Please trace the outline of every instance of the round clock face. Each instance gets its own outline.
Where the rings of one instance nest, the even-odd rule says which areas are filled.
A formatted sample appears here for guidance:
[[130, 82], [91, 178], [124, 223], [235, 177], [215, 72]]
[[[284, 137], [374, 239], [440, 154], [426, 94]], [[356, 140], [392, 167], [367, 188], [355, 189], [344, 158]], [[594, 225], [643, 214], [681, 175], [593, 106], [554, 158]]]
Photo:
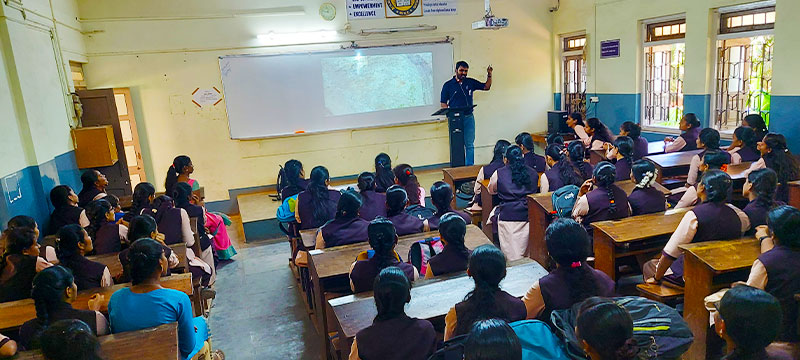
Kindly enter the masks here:
[[330, 21], [334, 19], [336, 15], [336, 9], [334, 5], [330, 3], [325, 3], [320, 6], [319, 13], [322, 18], [327, 21]]

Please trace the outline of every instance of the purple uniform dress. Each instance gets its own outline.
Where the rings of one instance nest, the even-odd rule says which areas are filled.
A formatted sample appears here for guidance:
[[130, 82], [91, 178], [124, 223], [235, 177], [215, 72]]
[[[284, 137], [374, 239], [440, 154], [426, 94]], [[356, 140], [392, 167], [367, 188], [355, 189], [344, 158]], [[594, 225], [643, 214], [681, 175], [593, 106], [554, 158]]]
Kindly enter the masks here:
[[[298, 216], [300, 219], [300, 230], [317, 228], [323, 225], [326, 221], [318, 221], [314, 216], [314, 206], [312, 202], [311, 192], [304, 191], [299, 193], [297, 202]], [[339, 191], [335, 190], [328, 190], [328, 198], [325, 204], [328, 219], [333, 219], [335, 215], [338, 202], [341, 195]]]
[[[75, 319], [80, 320], [87, 324], [95, 335], [97, 332], [97, 313], [92, 310], [83, 310], [75, 309], [69, 304], [65, 302], [57, 302], [48, 312], [48, 320], [51, 323], [61, 320], [70, 320]], [[34, 318], [25, 322], [19, 330], [20, 341], [24, 348], [28, 349], [32, 349], [33, 342], [36, 337], [41, 335], [41, 331], [46, 327], [38, 318]]]
[[[541, 292], [545, 305], [544, 311], [540, 314], [539, 319], [546, 322], [549, 322], [551, 311], [566, 309], [572, 307], [574, 303], [570, 295], [570, 288], [579, 285], [570, 283], [568, 275], [568, 271], [573, 270], [559, 267], [539, 280]], [[596, 292], [589, 296], [611, 297], [615, 296], [615, 282], [606, 274], [598, 270], [590, 268], [590, 277], [596, 285]], [[589, 267], [588, 263], [582, 262], [581, 266]]]
[[113, 222], [109, 222], [100, 226], [95, 235], [95, 239], [93, 239], [93, 246], [96, 254], [99, 255], [111, 253], [115, 253], [121, 251], [122, 241], [120, 234], [120, 225]]
[[630, 163], [624, 158], [616, 161], [615, 165], [616, 169], [616, 176], [615, 181], [620, 181], [629, 180], [631, 177], [631, 165], [635, 159], [630, 158]]
[[[361, 260], [357, 261], [349, 275], [354, 288], [354, 292], [358, 293], [372, 290], [375, 278], [379, 273], [381, 269], [378, 268], [378, 262], [374, 256], [366, 260]], [[414, 281], [415, 268], [411, 264], [397, 261], [396, 259], [392, 259], [392, 263], [388, 266], [395, 266], [403, 270], [410, 283]]]
[[699, 127], [694, 127], [682, 133], [680, 136], [685, 142], [685, 146], [678, 151], [687, 151], [696, 150], [697, 148], [696, 140], [697, 140], [702, 129]]
[[370, 190], [361, 192], [362, 200], [362, 206], [359, 211], [359, 215], [363, 220], [371, 221], [380, 216], [386, 217], [386, 197], [385, 193], [380, 193]]
[[640, 188], [636, 187], [628, 197], [628, 201], [632, 210], [631, 216], [641, 215], [666, 211], [666, 203], [664, 194], [660, 191], [652, 187], [644, 188]]
[[750, 201], [743, 210], [748, 216], [750, 223], [751, 229], [755, 229], [755, 227], [762, 225], [766, 225], [767, 221], [767, 216], [771, 208], [774, 206], [786, 205], [781, 201], [776, 201], [771, 205], [760, 202], [756, 199], [757, 200]]
[[752, 162], [757, 161], [761, 158], [761, 154], [755, 149], [748, 147], [744, 147], [739, 149], [736, 153], [741, 157], [741, 162]]
[[798, 331], [797, 327], [798, 309], [797, 303], [794, 299], [794, 294], [800, 293], [800, 259], [800, 251], [794, 250], [784, 246], [778, 245], [772, 249], [760, 255], [758, 259], [765, 267], [767, 271], [767, 282], [765, 290], [780, 300], [784, 314], [782, 329], [777, 341], [794, 342], [798, 341]]
[[[495, 160], [486, 165], [482, 167], [484, 179], [490, 179], [493, 174], [500, 168], [505, 166], [502, 159], [498, 160]], [[481, 206], [482, 206], [482, 199], [479, 193], [476, 193], [473, 199], [473, 202]]]
[[531, 151], [523, 155], [523, 158], [527, 166], [532, 168], [538, 172], [536, 173], [543, 173], [546, 169], [546, 161], [544, 157], [536, 154], [532, 151]]
[[[494, 295], [494, 309], [500, 313], [505, 314], [504, 319], [509, 323], [525, 319], [527, 316], [527, 310], [522, 300], [509, 294], [501, 290], [497, 290]], [[469, 333], [472, 323], [467, 324], [466, 320], [470, 312], [474, 311], [473, 306], [465, 301], [463, 301], [455, 305], [455, 309], [457, 322], [453, 336], [457, 336]]]
[[[562, 167], [568, 167], [569, 171], [576, 172], [579, 178], [583, 178], [583, 174], [577, 172], [571, 163], [567, 160], [562, 160], [553, 165], [549, 170], [545, 171], [544, 176], [548, 177], [547, 178], [548, 186], [548, 192], [553, 192], [557, 190], [566, 185], [562, 179], [560, 173]], [[592, 167], [587, 162], [587, 167]], [[581, 186], [578, 183], [577, 186]]]
[[[497, 194], [500, 202], [495, 211], [495, 216], [498, 221], [528, 221], [527, 208], [527, 195], [537, 193], [538, 191], [538, 175], [535, 169], [526, 166], [530, 179], [530, 183], [526, 185], [519, 185], [513, 182], [511, 168], [507, 166], [497, 170]], [[497, 221], [493, 221], [496, 227]]]
[[399, 212], [401, 213], [387, 217], [394, 225], [398, 236], [401, 236], [418, 233], [422, 232], [424, 229], [424, 225], [423, 221], [416, 217], [408, 214], [404, 212]]
[[46, 235], [55, 235], [62, 226], [73, 224], [80, 224], [80, 216], [83, 211], [81, 207], [67, 205], [56, 209], [50, 214], [50, 221], [48, 225]]
[[592, 178], [593, 174], [593, 170], [594, 166], [589, 163], [584, 161], [579, 161], [581, 162], [573, 163], [577, 169], [578, 169], [580, 174], [584, 181]]
[[428, 265], [434, 276], [463, 271], [467, 270], [468, 259], [472, 251], [468, 249], [466, 254], [460, 253], [459, 250], [447, 244], [442, 251], [442, 252], [434, 256], [429, 260]]
[[[430, 218], [428, 220], [429, 227], [431, 231], [439, 229], [440, 220], [441, 216], [445, 215], [447, 212], [446, 213], [438, 214], [440, 213], [435, 214]], [[452, 212], [462, 217], [467, 225], [471, 224], [472, 220], [471, 215], [463, 211], [457, 210], [452, 210], [448, 211], [448, 212]]]
[[0, 302], [7, 302], [30, 298], [31, 294], [33, 279], [36, 274], [36, 269], [37, 257], [31, 255], [14, 254], [6, 256], [6, 266], [12, 263], [15, 269], [15, 274], [8, 279], [0, 283]]
[[184, 242], [182, 234], [182, 213], [180, 208], [171, 208], [167, 209], [163, 209], [157, 213], [153, 213], [151, 209], [144, 209], [142, 213], [151, 215], [156, 219], [158, 226], [158, 231], [165, 236], [164, 240], [165, 244], [170, 245], [176, 244]]
[[426, 360], [437, 348], [436, 333], [433, 326], [429, 321], [413, 318], [403, 315], [403, 316], [387, 320], [375, 320], [372, 325], [358, 332], [355, 337], [359, 358], [364, 359], [409, 360]]
[[[582, 224], [586, 227], [589, 234], [593, 234], [590, 224], [597, 221], [614, 220], [624, 218], [629, 216], [629, 204], [627, 194], [616, 185], [612, 184], [607, 188], [599, 187], [587, 193], [586, 195], [589, 207], [589, 212], [582, 219]], [[608, 195], [608, 189], [611, 189], [614, 195], [615, 210], [613, 212], [609, 210], [611, 205]]]
[[640, 136], [634, 142], [633, 157], [635, 161], [641, 159], [649, 154], [649, 145], [648, 141], [644, 138]]
[[83, 256], [77, 255], [75, 259], [67, 264], [61, 264], [64, 266], [69, 268], [72, 272], [74, 276], [74, 281], [79, 291], [82, 290], [97, 288], [101, 287], [101, 281], [107, 265], [101, 263], [92, 261]]
[[332, 220], [321, 227], [320, 230], [325, 243], [326, 248], [342, 245], [368, 241], [367, 228], [370, 222], [358, 217], [352, 218], [340, 218]]
[[[724, 203], [704, 203], [694, 207], [691, 211], [695, 214], [698, 223], [697, 227], [697, 231], [692, 241], [694, 243], [717, 240], [730, 240], [739, 238], [741, 235], [741, 221], [735, 210], [731, 208]], [[684, 286], [683, 276], [684, 270], [683, 266], [684, 258], [682, 254], [673, 263], [670, 267], [674, 274], [665, 276], [664, 279], [681, 286]], [[725, 224], [725, 226], [720, 226], [720, 224]]]

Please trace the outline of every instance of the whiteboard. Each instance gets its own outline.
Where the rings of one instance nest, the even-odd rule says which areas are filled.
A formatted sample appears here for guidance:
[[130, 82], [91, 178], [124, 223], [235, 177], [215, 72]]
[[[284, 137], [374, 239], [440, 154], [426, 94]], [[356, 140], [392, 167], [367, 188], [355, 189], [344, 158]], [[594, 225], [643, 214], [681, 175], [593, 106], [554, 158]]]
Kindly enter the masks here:
[[231, 139], [251, 139], [402, 124], [436, 120], [431, 114], [439, 109], [441, 86], [453, 76], [453, 50], [451, 42], [425, 44], [347, 49], [334, 51], [272, 55], [237, 55], [220, 57], [219, 61]]

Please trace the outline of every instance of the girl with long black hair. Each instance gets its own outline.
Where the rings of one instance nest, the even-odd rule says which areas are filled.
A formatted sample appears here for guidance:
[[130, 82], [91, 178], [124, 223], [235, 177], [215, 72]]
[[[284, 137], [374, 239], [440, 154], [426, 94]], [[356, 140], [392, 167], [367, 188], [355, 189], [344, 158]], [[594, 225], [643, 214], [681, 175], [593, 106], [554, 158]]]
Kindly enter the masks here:
[[71, 270], [74, 276], [78, 290], [83, 290], [101, 287], [108, 287], [114, 285], [113, 280], [107, 265], [86, 259], [85, 255], [93, 250], [93, 246], [92, 241], [87, 232], [77, 224], [72, 224], [62, 227], [57, 234], [58, 238], [56, 251], [59, 264]]
[[[687, 187], [696, 185], [701, 172], [699, 168], [705, 154], [710, 151], [720, 151], [720, 135], [717, 130], [710, 128], [706, 128], [701, 130], [696, 141], [697, 148], [703, 150], [691, 158], [690, 166], [686, 184]], [[731, 163], [731, 155], [726, 151], [721, 151], [722, 154], [727, 157], [728, 163]]]
[[614, 143], [607, 153], [607, 157], [614, 162], [616, 169], [616, 181], [621, 181], [629, 179], [632, 167], [635, 160], [634, 151], [634, 143], [632, 139], [627, 136], [619, 136], [614, 141]]
[[544, 193], [558, 190], [562, 187], [568, 185], [580, 186], [584, 180], [579, 170], [568, 158], [567, 152], [562, 145], [556, 144], [547, 145], [545, 152], [546, 160], [550, 170], [545, 171], [540, 178], [540, 192]]
[[591, 136], [589, 145], [586, 146], [591, 150], [604, 150], [607, 143], [613, 143], [614, 137], [610, 129], [597, 118], [588, 118], [585, 129], [587, 134]]
[[386, 217], [386, 197], [385, 193], [378, 193], [376, 190], [376, 179], [374, 174], [369, 172], [363, 172], [358, 176], [357, 184], [362, 200], [362, 205], [358, 216], [367, 221], [371, 221], [379, 216]]
[[558, 219], [548, 226], [545, 235], [548, 252], [557, 265], [556, 269], [534, 283], [523, 298], [527, 311], [527, 318], [549, 321], [551, 312], [557, 310], [567, 309], [580, 302], [592, 296], [599, 296], [610, 297], [615, 295], [615, 282], [604, 273], [590, 267], [586, 261], [591, 252], [591, 244], [588, 234], [582, 225], [571, 219]]
[[662, 212], [666, 210], [666, 201], [664, 193], [654, 187], [658, 174], [654, 164], [649, 160], [644, 159], [634, 162], [630, 176], [635, 185], [634, 189], [628, 197], [628, 200], [631, 207], [631, 216]]
[[193, 190], [199, 190], [199, 183], [189, 177], [194, 171], [192, 160], [187, 155], [180, 155], [175, 157], [168, 170], [165, 180], [165, 193], [169, 195], [173, 193], [175, 189], [175, 185], [180, 182], [184, 182], [189, 183]]
[[93, 242], [94, 254], [100, 255], [105, 254], [119, 252], [128, 245], [127, 235], [128, 231], [127, 227], [114, 221], [115, 217], [115, 213], [113, 208], [109, 202], [104, 199], [91, 201], [86, 207], [87, 215], [90, 221], [90, 225], [86, 229]]
[[776, 172], [778, 179], [778, 187], [776, 199], [788, 203], [789, 191], [788, 182], [800, 180], [800, 167], [797, 160], [789, 150], [787, 144], [786, 139], [783, 135], [775, 133], [769, 133], [764, 136], [762, 141], [758, 143], [758, 149], [761, 154], [761, 159], [753, 163], [746, 173], [748, 173], [760, 168], [770, 168]]
[[26, 350], [32, 350], [41, 348], [40, 338], [43, 331], [53, 323], [60, 320], [73, 319], [81, 320], [87, 324], [95, 335], [100, 336], [110, 333], [108, 322], [104, 315], [99, 312], [100, 306], [104, 299], [103, 295], [96, 295], [91, 298], [88, 303], [89, 310], [82, 310], [74, 309], [71, 304], [76, 300], [79, 289], [75, 282], [73, 274], [69, 269], [62, 266], [54, 266], [44, 270], [37, 274], [33, 281], [32, 294], [36, 311], [36, 318], [25, 322], [20, 329], [20, 335], [21, 343]]
[[633, 321], [628, 311], [623, 307], [613, 302], [613, 300], [599, 297], [591, 297], [582, 303], [577, 315], [576, 335], [581, 341], [584, 350], [591, 360], [633, 360], [638, 358], [639, 352], [639, 347], [633, 335]]
[[309, 182], [306, 191], [299, 193], [295, 211], [295, 217], [300, 226], [300, 230], [317, 228], [323, 225], [328, 221], [334, 218], [338, 202], [341, 195], [339, 191], [328, 188], [330, 182], [329, 171], [323, 166], [317, 166], [312, 169]]
[[405, 314], [404, 306], [411, 301], [411, 285], [404, 271], [397, 267], [391, 266], [382, 269], [374, 280], [374, 289], [373, 296], [377, 310], [377, 315], [370, 326], [358, 332], [353, 341], [348, 360], [371, 359], [402, 360], [425, 360], [437, 349], [436, 333], [433, 326], [429, 321], [412, 318]]
[[129, 223], [134, 217], [142, 214], [145, 209], [149, 209], [155, 198], [155, 188], [153, 184], [146, 182], [141, 182], [135, 186], [132, 198], [132, 204], [130, 210], [123, 216], [123, 220]]
[[520, 147], [523, 153], [523, 157], [526, 165], [534, 169], [539, 173], [543, 173], [547, 169], [545, 158], [534, 153], [535, 145], [530, 133], [522, 132], [515, 137], [515, 144]]
[[696, 150], [697, 146], [696, 142], [701, 130], [701, 124], [695, 113], [686, 113], [682, 118], [679, 124], [679, 127], [682, 132], [680, 136], [676, 138], [668, 137], [664, 138], [665, 146], [665, 152], [668, 153], [672, 152]]
[[594, 170], [592, 179], [585, 181], [582, 185], [579, 192], [579, 197], [574, 206], [572, 215], [575, 219], [583, 224], [587, 231], [591, 231], [590, 224], [597, 221], [612, 220], [620, 219], [630, 216], [630, 208], [627, 193], [616, 185], [614, 183], [616, 179], [616, 168], [613, 164], [604, 161], [597, 164]]
[[498, 169], [491, 178], [488, 186], [488, 190], [499, 197], [499, 203], [492, 211], [486, 225], [493, 226], [493, 233], [497, 234], [501, 250], [511, 262], [527, 255], [528, 216], [527, 195], [538, 193], [538, 175], [536, 170], [525, 165], [520, 147], [514, 146], [509, 146], [504, 157], [505, 167]]
[[524, 303], [519, 299], [500, 289], [499, 284], [506, 275], [506, 258], [503, 253], [493, 245], [482, 245], [474, 250], [469, 260], [467, 273], [474, 281], [474, 289], [468, 293], [464, 300], [450, 309], [445, 318], [445, 330], [444, 337], [445, 341], [455, 336], [467, 334], [475, 322], [494, 318], [503, 320], [509, 323], [525, 319], [526, 315], [526, 308]]
[[392, 222], [387, 219], [379, 216], [368, 225], [368, 233], [369, 243], [374, 252], [365, 259], [360, 258], [355, 261], [351, 267], [349, 275], [351, 287], [354, 293], [357, 293], [372, 290], [373, 283], [376, 276], [384, 269], [391, 266], [395, 266], [400, 268], [410, 283], [419, 278], [419, 274], [414, 266], [400, 261], [398, 256], [394, 249], [397, 243], [398, 235]]
[[629, 136], [634, 143], [633, 157], [635, 161], [641, 159], [649, 154], [649, 144], [646, 138], [641, 136], [641, 127], [637, 124], [633, 122], [629, 121], [625, 121], [620, 127], [620, 136]]
[[582, 142], [574, 141], [567, 146], [567, 150], [570, 162], [578, 169], [583, 179], [582, 181], [586, 180], [591, 179], [594, 167], [590, 163], [586, 161], [586, 149]]
[[743, 162], [752, 162], [760, 160], [760, 153], [757, 148], [759, 139], [756, 134], [751, 128], [742, 126], [735, 129], [732, 139], [732, 142], [727, 151], [731, 154], [731, 164], [739, 164]]
[[91, 169], [83, 172], [80, 177], [82, 185], [82, 189], [78, 195], [78, 206], [84, 208], [90, 201], [101, 199], [106, 196], [105, 189], [108, 185], [108, 181], [104, 174], [97, 170]]
[[387, 217], [395, 226], [397, 234], [401, 236], [427, 231], [429, 230], [428, 219], [421, 219], [405, 212], [406, 207], [409, 205], [409, 199], [405, 189], [399, 185], [392, 185], [386, 192], [386, 199]]
[[400, 164], [393, 169], [396, 181], [396, 183], [405, 189], [409, 197], [409, 201], [410, 205], [419, 205], [424, 206], [426, 194], [424, 189], [420, 185], [412, 167], [407, 164]]
[[585, 128], [585, 124], [583, 120], [583, 114], [579, 112], [574, 112], [569, 114], [566, 123], [573, 130], [580, 141], [584, 146], [589, 146], [591, 142], [590, 135], [586, 132]]
[[306, 190], [308, 182], [304, 177], [304, 172], [302, 163], [294, 158], [285, 162], [283, 169], [284, 173], [283, 184], [281, 184], [281, 199], [285, 199], [295, 195], [305, 190]]
[[431, 218], [427, 219], [430, 230], [435, 230], [439, 228], [440, 220], [441, 217], [448, 213], [453, 213], [461, 217], [467, 224], [471, 223], [471, 215], [463, 211], [452, 209], [451, 204], [453, 196], [453, 191], [449, 184], [442, 181], [436, 181], [431, 188], [431, 201], [436, 208], [436, 211]]
[[40, 247], [37, 241], [39, 234], [38, 226], [33, 218], [23, 215], [19, 215], [8, 221], [7, 228], [3, 232], [0, 241], [5, 241], [5, 248], [0, 260], [0, 302], [16, 301], [30, 297], [33, 278], [39, 272], [53, 265], [40, 256]]
[[[200, 278], [202, 286], [210, 286], [214, 284], [216, 279], [216, 271], [212, 243], [208, 235], [205, 225], [204, 209], [201, 200], [194, 196], [190, 184], [182, 182], [175, 185], [174, 200], [175, 209], [169, 210], [169, 221], [162, 220], [159, 224], [159, 233], [174, 233], [179, 235], [181, 240], [186, 244], [186, 251], [187, 257], [193, 277]], [[190, 218], [196, 218], [199, 244], [195, 245], [195, 238], [191, 227]]]
[[742, 119], [742, 126], [751, 128], [754, 132], [757, 139], [762, 139], [768, 132], [768, 128], [763, 117], [759, 114], [749, 114]]
[[767, 168], [765, 169], [759, 169], [752, 172], [747, 176], [743, 189], [743, 195], [747, 197], [750, 202], [742, 209], [748, 216], [752, 229], [767, 223], [767, 215], [771, 209], [785, 203], [775, 200], [777, 188], [777, 174], [771, 169]]
[[490, 179], [497, 170], [505, 165], [503, 160], [506, 150], [511, 144], [507, 141], [502, 139], [497, 141], [494, 147], [492, 160], [488, 164], [481, 167], [476, 178], [474, 189], [474, 196], [472, 200], [471, 210], [480, 210], [482, 207], [481, 192], [481, 182], [486, 179]]
[[[168, 260], [169, 268], [164, 276], [171, 275], [170, 269], [176, 268], [180, 263], [179, 259], [169, 246], [164, 243], [164, 235], [158, 232], [157, 223], [152, 216], [146, 214], [134, 217], [129, 224], [129, 238], [133, 241], [143, 238], [150, 238], [159, 242], [164, 250], [166, 256]], [[123, 272], [118, 281], [121, 282], [130, 282], [129, 257], [128, 259], [129, 248], [120, 252], [118, 256]], [[193, 272], [194, 276], [202, 276], [203, 270]], [[209, 276], [211, 275], [206, 275], [206, 284]]]
[[519, 339], [514, 331], [507, 322], [500, 319], [489, 319], [476, 322], [472, 326], [464, 343], [464, 360], [522, 360], [522, 347]]
[[[730, 158], [727, 153], [721, 150], [711, 150], [705, 152], [698, 170], [704, 173], [710, 170], [719, 170], [726, 171]], [[685, 188], [685, 191], [678, 202], [674, 207], [676, 209], [685, 208], [696, 205], [699, 200], [697, 190], [699, 184], [695, 184], [694, 186], [689, 186]]]
[[315, 249], [321, 249], [361, 242], [366, 242], [368, 239], [367, 229], [369, 222], [359, 217], [358, 214], [362, 204], [360, 195], [356, 192], [352, 190], [347, 190], [341, 196], [337, 205], [337, 211], [334, 218], [321, 227], [317, 233]]
[[376, 192], [385, 193], [387, 189], [396, 183], [395, 176], [392, 169], [391, 157], [385, 153], [379, 153], [374, 160], [375, 169], [376, 187]]
[[650, 261], [643, 266], [644, 277], [647, 283], [659, 283], [664, 279], [683, 287], [683, 258], [682, 251], [679, 246], [685, 244], [716, 240], [729, 240], [741, 237], [750, 227], [749, 220], [746, 214], [728, 202], [732, 181], [728, 174], [720, 170], [708, 170], [703, 175], [697, 189], [697, 194], [702, 203], [686, 213], [663, 249], [660, 259]]
[[70, 224], [78, 224], [82, 227], [87, 227], [90, 223], [88, 218], [84, 209], [78, 207], [78, 197], [70, 187], [66, 185], [60, 185], [53, 188], [50, 192], [49, 197], [54, 209], [50, 216], [50, 221], [48, 225], [46, 235], [53, 235], [63, 226]]
[[426, 270], [425, 277], [430, 278], [440, 275], [466, 270], [471, 251], [465, 246], [466, 223], [462, 217], [455, 213], [450, 212], [443, 215], [440, 220], [439, 233], [444, 246], [443, 250], [429, 259]]

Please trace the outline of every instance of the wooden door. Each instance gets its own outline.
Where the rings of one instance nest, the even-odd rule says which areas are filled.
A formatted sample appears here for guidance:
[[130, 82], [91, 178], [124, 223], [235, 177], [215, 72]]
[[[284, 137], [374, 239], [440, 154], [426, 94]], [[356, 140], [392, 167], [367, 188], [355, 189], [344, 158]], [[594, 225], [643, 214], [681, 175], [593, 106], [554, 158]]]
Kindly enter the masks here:
[[130, 180], [130, 187], [135, 187], [138, 183], [147, 181], [142, 159], [138, 133], [132, 103], [131, 96], [129, 88], [113, 88], [119, 122], [122, 136], [123, 146], [126, 158]]
[[113, 194], [121, 198], [132, 195], [132, 188], [128, 168], [128, 163], [124, 147], [124, 143], [115, 101], [115, 95], [113, 89], [97, 89], [95, 90], [76, 90], [82, 104], [84, 113], [82, 119], [82, 126], [110, 125], [113, 127], [114, 135], [118, 156], [118, 162], [112, 166], [96, 168], [107, 176], [109, 184], [106, 189], [108, 193]]

